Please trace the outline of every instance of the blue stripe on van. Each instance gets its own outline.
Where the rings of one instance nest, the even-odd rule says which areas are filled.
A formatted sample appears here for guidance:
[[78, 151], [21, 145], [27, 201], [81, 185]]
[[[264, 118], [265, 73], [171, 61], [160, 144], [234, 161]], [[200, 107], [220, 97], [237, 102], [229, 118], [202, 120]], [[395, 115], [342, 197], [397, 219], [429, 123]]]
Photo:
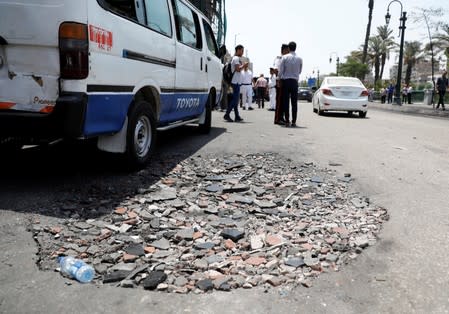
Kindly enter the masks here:
[[88, 103], [86, 112], [84, 130], [84, 134], [87, 136], [102, 134], [113, 133], [118, 131], [122, 128], [128, 109], [133, 97], [132, 93], [127, 94], [89, 94]]
[[[117, 132], [122, 128], [124, 122], [133, 98], [133, 93], [110, 93], [106, 94], [89, 94], [87, 109], [85, 118], [84, 131], [84, 136], [93, 136], [103, 134], [109, 134]], [[161, 95], [161, 109], [159, 122], [159, 126], [166, 125], [172, 122], [194, 118], [198, 116], [203, 112], [208, 95], [207, 93], [166, 93]]]

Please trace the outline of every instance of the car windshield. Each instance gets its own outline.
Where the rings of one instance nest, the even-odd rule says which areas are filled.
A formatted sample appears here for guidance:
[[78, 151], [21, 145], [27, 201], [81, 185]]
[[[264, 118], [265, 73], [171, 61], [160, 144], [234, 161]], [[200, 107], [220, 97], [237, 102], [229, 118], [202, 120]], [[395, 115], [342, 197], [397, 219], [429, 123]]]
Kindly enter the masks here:
[[363, 85], [359, 79], [355, 78], [329, 78], [327, 81], [329, 85], [352, 85], [363, 86]]

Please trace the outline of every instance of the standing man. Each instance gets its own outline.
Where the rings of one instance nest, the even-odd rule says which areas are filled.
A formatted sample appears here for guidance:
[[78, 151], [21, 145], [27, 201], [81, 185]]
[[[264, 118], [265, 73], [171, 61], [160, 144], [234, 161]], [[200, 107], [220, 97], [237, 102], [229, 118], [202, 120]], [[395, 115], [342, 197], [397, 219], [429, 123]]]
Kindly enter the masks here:
[[242, 81], [240, 89], [241, 89], [243, 110], [253, 110], [252, 105], [252, 97], [253, 89], [252, 82], [253, 76], [252, 72], [249, 68], [249, 64], [245, 64], [243, 70], [241, 73], [242, 77]]
[[387, 89], [387, 103], [392, 103], [393, 101], [393, 96], [395, 88], [393, 84], [391, 83], [390, 83]]
[[228, 122], [234, 122], [230, 116], [230, 112], [234, 109], [235, 115], [235, 121], [239, 122], [244, 120], [240, 117], [238, 109], [240, 92], [241, 76], [241, 72], [247, 62], [242, 64], [240, 58], [243, 54], [245, 48], [241, 45], [237, 45], [235, 48], [235, 53], [231, 61], [231, 70], [233, 73], [233, 77], [231, 82], [232, 90], [233, 89], [231, 102], [228, 105], [224, 119]]
[[443, 77], [438, 78], [437, 83], [437, 91], [439, 95], [439, 98], [438, 103], [436, 109], [438, 109], [441, 103], [442, 109], [443, 110], [445, 110], [444, 99], [446, 91], [447, 90], [449, 86], [448, 84], [447, 71], [443, 71], [442, 76]]
[[411, 85], [408, 85], [407, 90], [407, 96], [408, 104], [412, 104], [412, 95], [413, 89]]
[[257, 96], [257, 100], [258, 108], [264, 108], [264, 98], [266, 91], [266, 89], [268, 84], [263, 74], [260, 74], [260, 76], [257, 80], [256, 82]]
[[[297, 118], [297, 104], [298, 84], [299, 76], [302, 71], [303, 62], [301, 58], [296, 55], [296, 43], [292, 41], [288, 45], [288, 47], [290, 52], [282, 57], [279, 70], [279, 75], [281, 80], [282, 90], [282, 96], [283, 108], [286, 122], [285, 123], [286, 127], [292, 126], [295, 127]], [[291, 101], [292, 111], [292, 119], [290, 125], [289, 116], [289, 101]]]
[[280, 63], [282, 59], [282, 56], [287, 54], [289, 53], [288, 46], [287, 44], [282, 44], [281, 49], [281, 56], [277, 56], [274, 62], [274, 66], [276, 75], [277, 75], [276, 96], [276, 109], [275, 113], [274, 124], [284, 124], [285, 126], [285, 122], [284, 115], [282, 105], [282, 91], [281, 82], [279, 76], [279, 69]]
[[270, 70], [270, 76], [268, 86], [269, 90], [270, 106], [269, 110], [271, 111], [275, 111], [276, 109], [276, 93], [277, 77], [275, 73], [275, 69], [271, 67], [269, 70]]

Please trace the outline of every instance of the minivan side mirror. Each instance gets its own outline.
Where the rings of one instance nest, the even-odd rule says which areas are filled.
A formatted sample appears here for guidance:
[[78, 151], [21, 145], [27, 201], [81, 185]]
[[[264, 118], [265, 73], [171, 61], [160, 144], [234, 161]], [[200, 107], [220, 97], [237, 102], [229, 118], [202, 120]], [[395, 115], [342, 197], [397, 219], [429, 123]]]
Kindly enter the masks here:
[[219, 48], [217, 57], [221, 59], [226, 55], [226, 52], [227, 50], [225, 45], [223, 45]]

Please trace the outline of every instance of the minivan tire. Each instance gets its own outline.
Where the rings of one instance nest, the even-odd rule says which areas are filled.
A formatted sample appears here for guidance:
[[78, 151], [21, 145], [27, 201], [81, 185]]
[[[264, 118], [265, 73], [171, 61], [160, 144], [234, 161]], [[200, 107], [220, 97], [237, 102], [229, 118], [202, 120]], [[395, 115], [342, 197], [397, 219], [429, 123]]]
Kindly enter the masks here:
[[144, 100], [139, 100], [134, 105], [128, 114], [128, 124], [126, 142], [126, 155], [129, 166], [139, 168], [145, 165], [149, 161], [156, 139], [156, 120], [150, 104]]
[[202, 134], [209, 134], [211, 129], [212, 119], [212, 113], [211, 98], [211, 94], [209, 94], [208, 98], [205, 105], [205, 119], [204, 123], [200, 123], [198, 127], [198, 131]]

